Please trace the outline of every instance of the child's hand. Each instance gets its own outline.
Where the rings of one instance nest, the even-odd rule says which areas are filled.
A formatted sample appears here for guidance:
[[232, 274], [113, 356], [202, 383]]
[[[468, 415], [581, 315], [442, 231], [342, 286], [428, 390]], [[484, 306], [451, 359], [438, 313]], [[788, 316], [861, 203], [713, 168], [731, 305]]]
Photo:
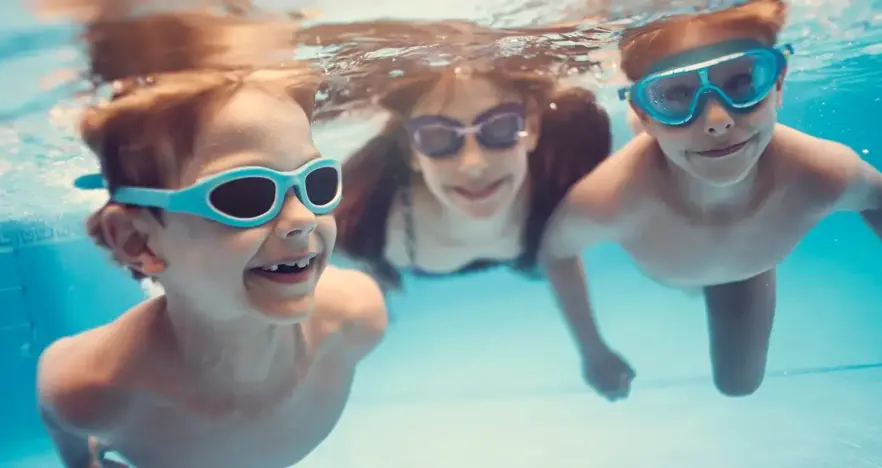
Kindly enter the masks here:
[[101, 468], [130, 468], [129, 465], [111, 460], [103, 460], [101, 466]]
[[94, 460], [89, 468], [131, 468], [129, 465], [118, 462], [111, 460]]
[[89, 437], [88, 441], [91, 458], [91, 462], [88, 468], [131, 468], [129, 465], [112, 460], [106, 459], [104, 449], [96, 437]]
[[635, 372], [624, 359], [606, 346], [593, 351], [583, 357], [583, 376], [588, 384], [604, 397], [612, 402], [625, 398], [629, 395], [631, 382], [636, 376]]

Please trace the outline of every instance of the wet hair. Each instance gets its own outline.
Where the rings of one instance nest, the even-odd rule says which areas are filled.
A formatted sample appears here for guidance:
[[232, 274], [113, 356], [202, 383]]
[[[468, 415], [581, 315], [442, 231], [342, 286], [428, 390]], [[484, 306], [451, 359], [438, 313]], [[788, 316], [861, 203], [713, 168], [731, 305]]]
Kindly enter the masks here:
[[621, 54], [621, 68], [629, 80], [636, 81], [642, 78], [648, 67], [663, 56], [666, 50], [670, 49], [671, 43], [677, 41], [690, 28], [698, 25], [743, 32], [745, 36], [758, 39], [769, 45], [777, 44], [778, 36], [786, 21], [788, 7], [783, 0], [751, 0], [741, 5], [709, 13], [670, 16], [643, 26], [626, 31], [619, 43]]
[[[298, 64], [271, 70], [228, 66], [212, 70], [197, 65], [204, 64], [207, 56], [221, 57], [225, 52], [203, 40], [203, 36], [212, 34], [212, 29], [197, 31], [192, 28], [206, 28], [206, 22], [197, 20], [191, 15], [165, 15], [138, 20], [128, 20], [129, 28], [123, 28], [117, 23], [91, 25], [88, 74], [94, 82], [110, 83], [112, 94], [109, 101], [86, 109], [80, 121], [80, 137], [99, 160], [101, 173], [111, 194], [120, 186], [155, 188], [178, 187], [181, 171], [192, 160], [195, 141], [203, 125], [242, 88], [254, 87], [282, 99], [289, 99], [298, 104], [311, 120], [318, 78]], [[102, 213], [112, 201], [87, 218], [87, 232], [100, 247], [109, 247], [102, 230]], [[161, 53], [172, 43], [170, 38], [179, 37], [177, 52], [168, 56]], [[151, 209], [154, 214], [161, 220], [161, 210]], [[139, 272], [131, 271], [136, 279], [144, 278]], [[132, 77], [142, 73], [148, 77]]]
[[[535, 74], [492, 71], [479, 75], [502, 87], [516, 91], [526, 99], [534, 100], [541, 111], [540, 136], [536, 148], [528, 157], [529, 210], [521, 233], [522, 253], [513, 265], [514, 270], [529, 276], [538, 276], [537, 260], [539, 247], [545, 226], [555, 208], [574, 183], [590, 172], [609, 155], [611, 148], [610, 122], [607, 113], [597, 104], [594, 94], [580, 87], [556, 91], [553, 81]], [[343, 167], [344, 198], [336, 212], [338, 227], [337, 247], [350, 258], [361, 264], [387, 289], [400, 289], [400, 273], [385, 257], [387, 221], [397, 194], [420, 175], [412, 170], [411, 159], [412, 153], [404, 122], [419, 97], [431, 89], [448, 75], [439, 74], [404, 84], [382, 97], [380, 105], [391, 112], [391, 116], [382, 131], [346, 160]]]
[[115, 80], [194, 70], [238, 70], [265, 66], [278, 63], [279, 53], [290, 53], [292, 36], [297, 29], [297, 23], [269, 18], [255, 18], [200, 10], [127, 17], [113, 17], [95, 20], [87, 25], [82, 36], [85, 41], [88, 57], [87, 77], [97, 83], [106, 83]]

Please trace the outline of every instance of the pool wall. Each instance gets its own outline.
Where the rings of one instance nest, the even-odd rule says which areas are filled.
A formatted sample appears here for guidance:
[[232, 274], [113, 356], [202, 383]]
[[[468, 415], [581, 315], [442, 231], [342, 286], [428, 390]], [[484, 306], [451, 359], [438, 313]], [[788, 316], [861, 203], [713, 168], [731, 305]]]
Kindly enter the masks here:
[[36, 422], [34, 390], [36, 359], [47, 344], [59, 337], [71, 335], [107, 322], [143, 298], [144, 294], [138, 283], [127, 277], [122, 269], [108, 261], [108, 255], [96, 248], [85, 234], [83, 226], [84, 214], [73, 213], [68, 216], [39, 220], [8, 220], [0, 223], [0, 335], [0, 374], [11, 378], [3, 386], [4, 397], [0, 403], [0, 414], [11, 416], [0, 424], [0, 440], [6, 440], [34, 428]]

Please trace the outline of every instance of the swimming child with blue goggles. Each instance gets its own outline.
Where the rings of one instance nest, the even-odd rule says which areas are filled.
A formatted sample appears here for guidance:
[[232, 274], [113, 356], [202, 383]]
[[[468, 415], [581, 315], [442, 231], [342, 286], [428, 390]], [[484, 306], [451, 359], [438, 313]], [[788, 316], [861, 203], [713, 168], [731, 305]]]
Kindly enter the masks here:
[[[122, 204], [157, 208], [172, 212], [191, 214], [215, 221], [234, 228], [248, 228], [262, 225], [275, 218], [281, 210], [287, 196], [294, 195], [310, 211], [317, 215], [329, 214], [339, 204], [342, 197], [341, 168], [338, 161], [325, 158], [315, 159], [292, 171], [282, 172], [259, 166], [239, 167], [203, 178], [191, 186], [177, 190], [122, 186], [115, 189], [111, 195], [111, 201]], [[82, 189], [98, 189], [104, 186], [100, 173], [78, 177], [74, 185]]]
[[654, 120], [667, 126], [683, 126], [691, 124], [704, 110], [709, 99], [715, 99], [727, 109], [735, 113], [749, 113], [766, 98], [786, 67], [786, 57], [794, 52], [788, 44], [775, 49], [755, 39], [736, 39], [686, 51], [661, 60], [652, 65], [641, 79], [629, 87], [619, 89], [620, 100], [627, 100]]
[[[553, 264], [576, 256], [600, 242], [618, 243], [646, 276], [668, 287], [703, 294], [713, 385], [725, 396], [744, 397], [758, 391], [765, 376], [777, 303], [776, 268], [823, 217], [838, 211], [859, 212], [878, 236], [882, 236], [882, 174], [851, 148], [777, 123], [787, 58], [794, 50], [789, 46], [773, 47], [786, 21], [787, 6], [782, 0], [749, 0], [735, 7], [707, 13], [672, 16], [626, 32], [618, 48], [622, 51], [621, 68], [634, 84], [620, 91], [621, 100], [628, 100], [643, 130], [598, 168], [573, 186], [544, 234], [546, 245], [566, 247], [542, 252]], [[634, 372], [610, 347], [590, 314], [582, 328], [593, 331], [599, 352], [590, 353], [587, 379], [597, 391], [609, 397], [627, 396], [632, 388], [622, 376]]]

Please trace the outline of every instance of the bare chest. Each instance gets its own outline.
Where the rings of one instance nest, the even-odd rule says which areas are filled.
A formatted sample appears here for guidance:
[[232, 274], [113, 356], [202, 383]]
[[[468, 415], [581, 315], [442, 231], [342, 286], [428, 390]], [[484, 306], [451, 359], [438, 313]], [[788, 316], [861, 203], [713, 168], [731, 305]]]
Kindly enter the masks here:
[[698, 224], [665, 207], [659, 206], [621, 244], [645, 274], [664, 284], [691, 287], [727, 283], [750, 278], [775, 267], [788, 255], [821, 218], [822, 214], [807, 205], [785, 200], [776, 200], [750, 216], [736, 222], [715, 224], [711, 223]]
[[519, 230], [504, 235], [484, 238], [474, 238], [467, 241], [460, 241], [438, 229], [426, 229], [418, 229], [413, 243], [414, 251], [413, 258], [409, 260], [414, 263], [421, 269], [436, 272], [448, 272], [455, 271], [477, 260], [483, 260], [504, 262], [512, 260], [521, 254], [522, 250], [521, 234]]
[[127, 424], [107, 444], [138, 468], [184, 468], [209, 467], [216, 468], [254, 466], [265, 468], [288, 467], [304, 458], [326, 438], [336, 424], [345, 406], [350, 389], [351, 379], [344, 379], [333, 385], [305, 382], [290, 398], [271, 408], [260, 410], [242, 407], [210, 408], [194, 408], [190, 406], [145, 404], [135, 410]]

